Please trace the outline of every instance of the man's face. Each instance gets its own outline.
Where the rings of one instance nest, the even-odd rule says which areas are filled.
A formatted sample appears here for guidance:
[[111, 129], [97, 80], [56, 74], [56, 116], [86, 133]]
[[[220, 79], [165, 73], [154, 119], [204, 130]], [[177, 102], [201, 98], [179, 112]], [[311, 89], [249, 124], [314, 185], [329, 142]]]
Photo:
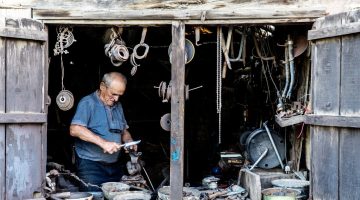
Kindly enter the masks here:
[[108, 106], [112, 106], [118, 101], [120, 96], [124, 94], [126, 87], [121, 81], [113, 80], [109, 86], [106, 86], [105, 83], [101, 83], [100, 88], [100, 95], [102, 98], [103, 103]]

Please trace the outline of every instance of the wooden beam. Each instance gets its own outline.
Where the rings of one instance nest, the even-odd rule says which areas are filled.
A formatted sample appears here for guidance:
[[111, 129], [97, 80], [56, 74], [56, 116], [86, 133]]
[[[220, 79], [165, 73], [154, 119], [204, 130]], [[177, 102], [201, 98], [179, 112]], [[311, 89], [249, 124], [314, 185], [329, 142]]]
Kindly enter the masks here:
[[46, 123], [47, 121], [47, 115], [44, 113], [0, 113], [0, 124], [7, 123]]
[[301, 8], [293, 6], [288, 6], [280, 5], [276, 7], [262, 6], [258, 7], [250, 6], [235, 5], [237, 4], [223, 8], [202, 10], [198, 9], [145, 9], [141, 10], [121, 9], [111, 9], [113, 10], [98, 8], [79, 9], [79, 7], [74, 6], [70, 8], [57, 7], [41, 8], [34, 7], [33, 12], [33, 18], [40, 20], [50, 20], [48, 19], [56, 20], [67, 19], [92, 20], [197, 20], [201, 21], [214, 20], [249, 19], [316, 19], [326, 15], [325, 9], [315, 7], [311, 9], [304, 7]]
[[171, 133], [170, 144], [171, 148], [170, 169], [170, 199], [182, 199], [183, 197], [182, 191], [183, 185], [183, 164], [184, 142], [184, 120], [185, 98], [184, 94], [185, 84], [185, 26], [184, 22], [178, 21], [174, 21], [172, 24], [172, 59], [171, 79], [172, 83], [171, 110]]
[[[171, 25], [173, 20], [116, 20], [112, 19], [108, 20], [86, 19], [39, 19], [45, 24], [58, 24], [81, 25], [104, 25], [115, 26], [113, 25], [122, 26], [131, 26], [135, 25], [140, 26], [150, 26], [167, 25]], [[227, 19], [217, 20], [207, 20], [203, 21], [199, 20], [183, 20], [186, 25], [227, 25], [240, 24], [244, 25], [249, 24], [284, 24], [288, 25], [293, 24], [307, 24], [315, 22], [315, 18], [283, 18], [271, 19], [249, 18], [245, 18], [243, 19], [231, 19], [225, 20]]]
[[353, 23], [345, 24], [340, 26], [336, 26], [323, 28], [315, 30], [309, 30], [308, 33], [308, 40], [312, 40], [328, 38], [333, 37], [346, 35], [351, 34], [359, 33], [360, 31], [360, 22], [355, 22]]
[[42, 31], [33, 30], [25, 29], [12, 28], [4, 27], [5, 28], [0, 28], [0, 37], [15, 38], [29, 40], [41, 41], [43, 42], [47, 41], [48, 35], [46, 32]]
[[347, 127], [356, 128], [360, 128], [360, 117], [339, 116], [321, 115], [307, 115], [305, 119], [305, 123], [307, 124], [321, 126], [341, 127]]

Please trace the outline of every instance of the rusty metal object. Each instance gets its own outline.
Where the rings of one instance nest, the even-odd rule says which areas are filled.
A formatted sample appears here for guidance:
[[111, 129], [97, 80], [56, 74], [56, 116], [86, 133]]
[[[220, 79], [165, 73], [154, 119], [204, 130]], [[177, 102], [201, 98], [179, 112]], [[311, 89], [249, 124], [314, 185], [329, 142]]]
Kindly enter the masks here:
[[309, 41], [307, 39], [306, 35], [297, 35], [299, 36], [295, 36], [294, 41], [294, 58], [298, 57], [299, 56], [306, 51], [307, 47], [308, 49]]

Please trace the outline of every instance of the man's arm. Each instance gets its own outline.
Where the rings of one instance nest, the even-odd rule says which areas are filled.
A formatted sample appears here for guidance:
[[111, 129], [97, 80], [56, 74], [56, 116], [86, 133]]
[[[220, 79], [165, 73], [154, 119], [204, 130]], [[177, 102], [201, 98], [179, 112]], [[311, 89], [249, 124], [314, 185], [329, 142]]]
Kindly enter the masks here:
[[[127, 129], [125, 129], [122, 135], [122, 141], [125, 143], [133, 141], [132, 137], [130, 133]], [[137, 145], [132, 145], [134, 146], [130, 146], [130, 149], [132, 149], [136, 151], [137, 151]]]
[[[72, 124], [70, 127], [70, 135], [74, 137], [77, 137], [82, 140], [85, 141], [95, 144], [102, 148], [104, 151], [104, 153], [108, 153], [111, 154], [116, 152], [120, 150], [120, 145], [114, 142], [110, 142], [105, 140], [99, 136], [95, 134], [85, 127], [80, 125], [76, 125]], [[131, 139], [131, 134], [130, 137]]]

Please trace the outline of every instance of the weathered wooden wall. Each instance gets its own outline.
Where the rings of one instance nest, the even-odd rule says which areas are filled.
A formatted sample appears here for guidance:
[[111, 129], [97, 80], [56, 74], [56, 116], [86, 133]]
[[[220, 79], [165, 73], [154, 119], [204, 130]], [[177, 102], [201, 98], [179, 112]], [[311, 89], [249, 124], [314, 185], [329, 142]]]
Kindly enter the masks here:
[[45, 32], [41, 23], [26, 19], [20, 20], [3, 19], [0, 28], [0, 134], [0, 199], [22, 199], [31, 198], [34, 191], [39, 190], [45, 175], [46, 151], [46, 108], [44, 98], [47, 93], [47, 64], [46, 60], [47, 50], [46, 44], [47, 38], [47, 33]]
[[[94, 1], [90, 0], [76, 0], [78, 1], [66, 0], [59, 1], [51, 0], [2, 0], [3, 8], [32, 8], [33, 19], [50, 20], [54, 23], [77, 23], [83, 24], [88, 23], [124, 23], [120, 20], [141, 20], [142, 23], [155, 23], [150, 20], [159, 20], [163, 22], [167, 20], [183, 20], [187, 24], [206, 24], [241, 23], [273, 23], [312, 22], [317, 18], [336, 11], [337, 12], [351, 9], [360, 6], [360, 0], [345, 0], [341, 1], [321, 0], [222, 0], [218, 1], [212, 0], [183, 0], [179, 1], [171, 0], [127, 0], [123, 1], [113, 0]], [[65, 20], [79, 20], [75, 22], [64, 21]], [[222, 21], [213, 21], [215, 20], [224, 20]], [[172, 24], [168, 21], [167, 24]], [[138, 22], [133, 23], [138, 25]]]
[[314, 115], [319, 115], [316, 121], [330, 121], [330, 123], [319, 123], [315, 121], [311, 129], [311, 147], [312, 151], [311, 158], [311, 170], [313, 199], [358, 199], [360, 194], [360, 172], [358, 168], [360, 161], [358, 154], [360, 150], [360, 108], [359, 103], [360, 89], [360, 69], [358, 66], [360, 54], [357, 50], [360, 44], [360, 26], [359, 21], [360, 11], [354, 11], [326, 17], [317, 21], [314, 26], [314, 30], [309, 31], [309, 37], [313, 42], [313, 79], [312, 83], [313, 109]]

